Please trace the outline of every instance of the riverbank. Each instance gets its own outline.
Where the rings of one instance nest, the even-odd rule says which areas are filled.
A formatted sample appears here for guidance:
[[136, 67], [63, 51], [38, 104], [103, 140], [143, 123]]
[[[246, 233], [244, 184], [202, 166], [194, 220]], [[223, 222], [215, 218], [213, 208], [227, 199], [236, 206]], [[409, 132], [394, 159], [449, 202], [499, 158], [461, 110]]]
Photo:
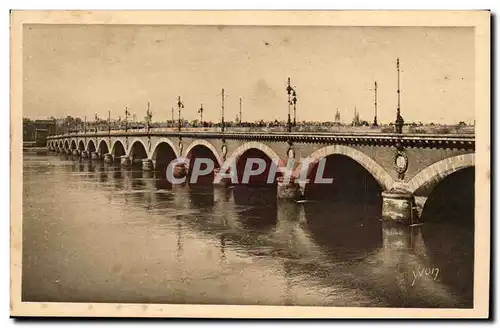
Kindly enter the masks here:
[[38, 154], [42, 155], [47, 154], [48, 154], [48, 148], [46, 147], [23, 147], [23, 153]]

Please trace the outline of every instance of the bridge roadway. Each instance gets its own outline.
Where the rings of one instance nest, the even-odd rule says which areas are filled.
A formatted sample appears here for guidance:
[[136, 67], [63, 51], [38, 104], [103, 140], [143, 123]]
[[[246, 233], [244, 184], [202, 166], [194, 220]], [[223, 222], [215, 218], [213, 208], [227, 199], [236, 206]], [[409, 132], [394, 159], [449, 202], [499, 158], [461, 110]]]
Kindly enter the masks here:
[[[382, 218], [410, 224], [419, 222], [426, 200], [441, 181], [458, 171], [475, 166], [475, 138], [473, 134], [449, 134], [443, 135], [423, 134], [367, 133], [289, 132], [216, 132], [205, 129], [185, 129], [180, 132], [172, 129], [145, 131], [92, 131], [50, 136], [48, 140], [48, 148], [54, 151], [106, 162], [118, 161], [125, 166], [140, 164], [144, 170], [163, 170], [173, 161], [179, 158], [210, 158], [216, 163], [212, 177], [222, 172], [238, 171], [237, 183], [241, 183], [241, 174], [248, 158], [259, 158], [278, 168], [277, 178], [272, 182], [277, 183], [277, 198], [284, 199], [308, 198], [308, 184], [299, 178], [306, 172], [308, 179], [313, 178], [320, 161], [338, 155], [349, 158], [363, 167], [374, 179], [380, 187], [382, 200]], [[173, 173], [180, 177], [188, 175], [192, 168], [177, 162]], [[290, 180], [284, 179], [280, 170], [290, 164], [290, 159], [294, 159]], [[303, 168], [300, 161], [306, 157], [312, 162]], [[259, 183], [259, 177], [252, 177], [248, 183]], [[229, 177], [219, 181], [224, 185], [230, 184]], [[267, 169], [261, 174], [266, 177], [271, 173]]]

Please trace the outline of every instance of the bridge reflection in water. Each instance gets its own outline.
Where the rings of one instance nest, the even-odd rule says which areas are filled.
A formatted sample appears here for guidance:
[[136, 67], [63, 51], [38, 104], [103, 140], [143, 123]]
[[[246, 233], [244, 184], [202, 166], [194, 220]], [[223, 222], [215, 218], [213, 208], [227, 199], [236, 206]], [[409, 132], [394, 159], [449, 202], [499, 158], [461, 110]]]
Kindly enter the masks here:
[[[425, 224], [414, 228], [380, 221], [379, 188], [363, 188], [359, 192], [366, 193], [366, 197], [346, 197], [333, 191], [329, 195], [330, 199], [311, 197], [307, 203], [287, 203], [276, 200], [276, 186], [266, 187], [236, 186], [229, 188], [215, 187], [211, 184], [174, 186], [152, 172], [124, 168], [111, 164], [74, 161], [64, 157], [24, 156], [23, 301], [132, 302], [358, 306], [421, 307], [471, 307], [473, 292], [473, 205], [458, 198], [472, 195], [474, 170], [470, 169], [454, 176], [465, 187], [461, 193], [451, 192], [453, 183], [442, 184], [424, 210]], [[463, 206], [459, 212], [443, 213], [437, 204], [454, 199]]]

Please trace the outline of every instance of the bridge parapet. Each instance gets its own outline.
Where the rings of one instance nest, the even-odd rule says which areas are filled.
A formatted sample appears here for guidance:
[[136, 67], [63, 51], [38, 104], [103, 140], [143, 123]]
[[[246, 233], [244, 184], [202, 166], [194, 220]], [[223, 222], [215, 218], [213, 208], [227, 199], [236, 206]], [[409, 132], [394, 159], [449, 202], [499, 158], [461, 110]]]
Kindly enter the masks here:
[[291, 143], [316, 143], [350, 145], [369, 145], [385, 147], [424, 148], [437, 148], [454, 149], [475, 150], [475, 136], [470, 134], [456, 135], [416, 134], [374, 133], [324, 133], [312, 132], [308, 133], [252, 132], [237, 133], [231, 132], [227, 133], [204, 131], [142, 131], [131, 131], [117, 130], [110, 133], [106, 132], [88, 133], [78, 133], [49, 136], [47, 140], [57, 140], [69, 138], [114, 137], [163, 137], [186, 138], [213, 139], [255, 141], [286, 142]]

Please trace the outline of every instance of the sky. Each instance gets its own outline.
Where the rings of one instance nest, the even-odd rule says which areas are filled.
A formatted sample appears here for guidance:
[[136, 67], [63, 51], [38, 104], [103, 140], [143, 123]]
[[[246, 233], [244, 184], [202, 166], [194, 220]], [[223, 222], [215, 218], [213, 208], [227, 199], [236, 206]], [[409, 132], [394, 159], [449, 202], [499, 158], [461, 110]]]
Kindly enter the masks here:
[[401, 112], [406, 122], [430, 122], [455, 124], [461, 121], [474, 122], [474, 29], [469, 27], [407, 27], [223, 26], [67, 25], [25, 25], [23, 37], [23, 116], [33, 118], [77, 116], [91, 120], [95, 114], [106, 119], [110, 109], [112, 118], [124, 117], [125, 106], [140, 119], [144, 118], [149, 100], [154, 121], [164, 121], [171, 118], [171, 108], [175, 106], [175, 116], [177, 120], [177, 97], [181, 96], [184, 106], [181, 117], [190, 120], [199, 118], [198, 110], [203, 103], [204, 120], [219, 121], [221, 116], [221, 89], [225, 88], [225, 121], [234, 120], [239, 112], [239, 98], [242, 98], [243, 121], [286, 119], [288, 111], [286, 87], [288, 76], [297, 93], [297, 120], [333, 121], [336, 109], [340, 111], [341, 121], [351, 122], [356, 107], [361, 119], [372, 121], [374, 114], [374, 81], [378, 82], [378, 122], [387, 123], [395, 121], [397, 104], [397, 81], [396, 58], [401, 60]]

